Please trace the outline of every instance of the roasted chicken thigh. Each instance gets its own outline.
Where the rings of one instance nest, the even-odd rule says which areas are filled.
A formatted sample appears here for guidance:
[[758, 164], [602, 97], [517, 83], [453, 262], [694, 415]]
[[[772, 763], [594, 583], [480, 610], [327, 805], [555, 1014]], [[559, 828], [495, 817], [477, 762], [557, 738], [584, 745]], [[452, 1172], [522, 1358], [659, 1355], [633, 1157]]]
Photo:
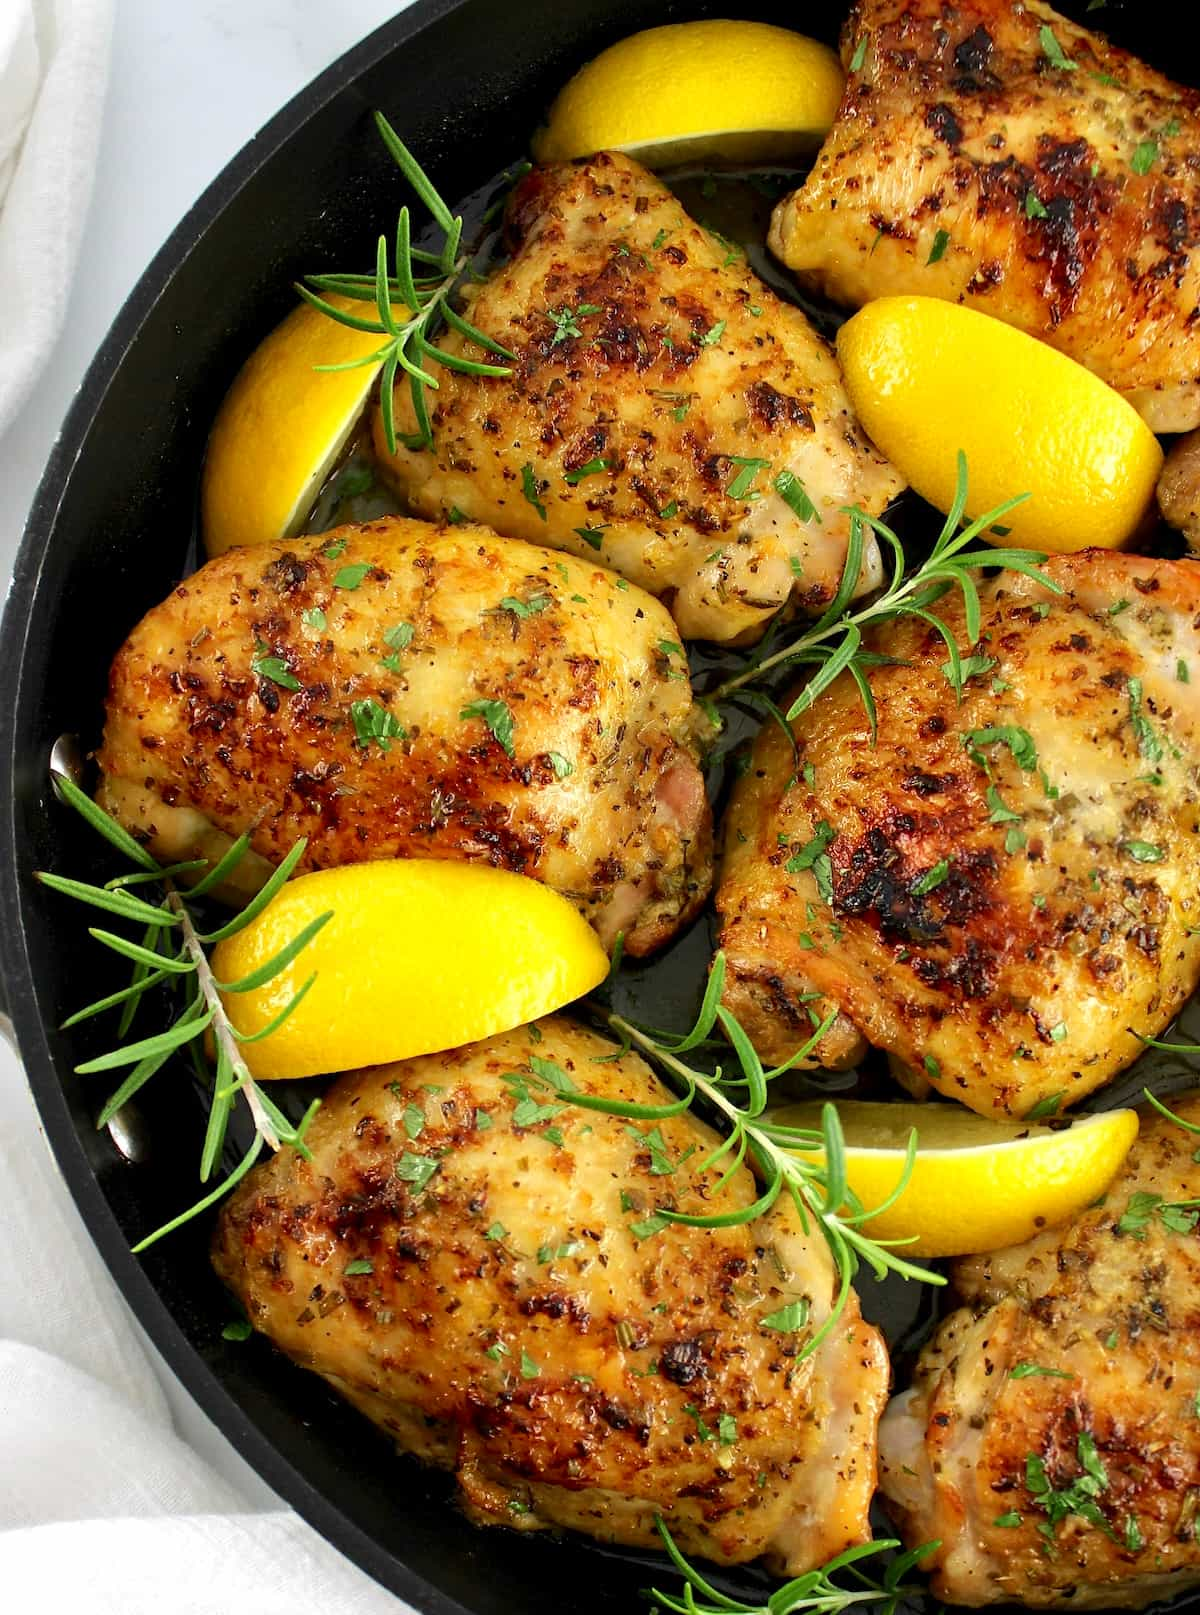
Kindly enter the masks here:
[[[1103, 1204], [1021, 1246], [956, 1263], [953, 1279], [966, 1305], [946, 1318], [920, 1358], [913, 1387], [892, 1400], [881, 1429], [882, 1490], [911, 1545], [941, 1539], [925, 1566], [934, 1570], [933, 1592], [949, 1603], [973, 1606], [996, 1602], [1129, 1609], [1200, 1583], [1200, 1243], [1196, 1230], [1200, 1177], [1195, 1136], [1147, 1108], [1138, 1140]], [[1200, 1094], [1170, 1104], [1181, 1117], [1200, 1127]]]
[[[785, 604], [817, 612], [834, 594], [845, 560], [848, 504], [877, 515], [904, 484], [864, 439], [850, 409], [835, 358], [799, 309], [783, 303], [720, 241], [689, 218], [666, 187], [627, 156], [603, 153], [583, 162], [536, 169], [519, 185], [508, 207], [507, 236], [513, 254], [470, 297], [469, 318], [513, 353], [511, 377], [491, 379], [437, 368], [438, 390], [428, 394], [433, 449], [400, 445], [392, 457], [378, 425], [375, 445], [385, 471], [414, 512], [438, 519], [456, 509], [505, 533], [601, 561], [669, 603], [682, 635], [724, 641], [755, 639]], [[397, 429], [411, 438], [418, 428], [406, 382], [395, 391]], [[450, 351], [494, 359], [456, 333], [438, 339]], [[878, 554], [871, 538], [861, 580], [866, 588], [878, 578]]]
[[771, 247], [805, 283], [850, 306], [892, 293], [932, 295], [966, 303], [1039, 337], [1085, 365], [1129, 398], [1155, 431], [1184, 431], [1200, 421], [1200, 92], [1181, 87], [1035, 0], [858, 0], [842, 32], [842, 55], [850, 76], [836, 122], [806, 183], [777, 207], [771, 231]]
[[214, 1247], [215, 1266], [256, 1325], [294, 1359], [318, 1372], [407, 1451], [454, 1472], [465, 1505], [476, 1522], [528, 1529], [566, 1525], [610, 1542], [655, 1547], [660, 1514], [684, 1551], [731, 1563], [765, 1554], [780, 1572], [793, 1575], [870, 1536], [867, 1511], [876, 1480], [875, 1437], [889, 1372], [880, 1336], [860, 1318], [856, 1298], [812, 1355], [802, 1353], [829, 1312], [836, 1282], [827, 1247], [814, 1228], [805, 1233], [786, 1194], [757, 1222], [709, 1230], [661, 1223], [657, 1207], [700, 1213], [751, 1203], [758, 1191], [745, 1168], [717, 1192], [722, 1163], [699, 1169], [716, 1137], [690, 1113], [639, 1123], [563, 1103], [554, 1086], [655, 1106], [672, 1098], [641, 1059], [559, 1017], [463, 1049], [343, 1076], [307, 1134], [313, 1161], [285, 1151], [249, 1175], [222, 1212]]
[[564, 558], [479, 528], [390, 519], [270, 546], [232, 551], [210, 562], [145, 617], [118, 654], [111, 671], [98, 800], [165, 861], [218, 854], [241, 832], [251, 830], [254, 855], [243, 864], [244, 880], [255, 888], [301, 835], [309, 839], [300, 870], [377, 858], [412, 856], [478, 860], [543, 880], [578, 904], [607, 942], [623, 930], [630, 952], [641, 955], [671, 935], [702, 904], [710, 883], [710, 816], [698, 767], [687, 666], [666, 609], [595, 562]]
[[[854, 1030], [892, 1056], [903, 1081], [918, 1091], [931, 1086], [985, 1115], [1022, 1116], [1038, 1103], [1068, 1105], [1109, 1080], [1175, 1015], [1200, 980], [1200, 660], [1195, 625], [1200, 607], [1200, 565], [1092, 551], [1051, 560], [1043, 571], [1062, 593], [1010, 573], [982, 584], [982, 638], [968, 662], [961, 701], [951, 684], [945, 644], [925, 623], [909, 618], [878, 630], [869, 648], [897, 659], [868, 673], [878, 712], [877, 743], [853, 682], [845, 676], [793, 725], [796, 751], [777, 724], [764, 726], [727, 815], [718, 903], [727, 962], [726, 998], [766, 1058], [784, 1059], [832, 1004], [842, 1015], [822, 1053], [829, 1064], [852, 1056]], [[962, 606], [948, 596], [936, 608], [967, 654]]]

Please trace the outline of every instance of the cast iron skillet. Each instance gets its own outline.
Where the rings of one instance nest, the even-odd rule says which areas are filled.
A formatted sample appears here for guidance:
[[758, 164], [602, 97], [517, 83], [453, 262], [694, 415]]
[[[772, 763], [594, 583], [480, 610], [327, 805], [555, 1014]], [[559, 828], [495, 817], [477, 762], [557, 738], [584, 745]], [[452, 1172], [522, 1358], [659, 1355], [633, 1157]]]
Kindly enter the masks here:
[[[166, 595], [186, 566], [206, 429], [241, 360], [291, 305], [290, 282], [302, 272], [372, 263], [374, 235], [398, 206], [400, 181], [370, 130], [369, 110], [384, 108], [450, 199], [466, 195], [520, 155], [541, 110], [572, 69], [616, 37], [653, 23], [711, 14], [756, 16], [835, 40], [847, 0], [794, 4], [618, 0], [422, 0], [337, 62], [277, 116], [222, 173], [167, 242], [133, 292], [89, 371], [43, 478], [20, 552], [0, 642], [0, 954], [5, 992], [46, 1131], [84, 1220], [133, 1310], [192, 1394], [256, 1469], [321, 1532], [381, 1582], [431, 1615], [561, 1614], [564, 1597], [582, 1612], [629, 1611], [647, 1578], [645, 1563], [582, 1543], [473, 1529], [450, 1502], [450, 1481], [395, 1456], [389, 1445], [318, 1382], [258, 1341], [229, 1345], [219, 1334], [230, 1309], [206, 1262], [207, 1230], [195, 1224], [135, 1260], [128, 1246], [186, 1203], [200, 1129], [198, 1095], [160, 1082], [150, 1121], [155, 1147], [142, 1165], [129, 1166], [92, 1122], [102, 1096], [70, 1072], [89, 1044], [54, 1029], [90, 990], [98, 962], [78, 913], [31, 881], [36, 867], [83, 873], [97, 865], [91, 835], [48, 798], [46, 764], [54, 737], [72, 730], [95, 742], [109, 660], [139, 615]], [[1088, 20], [1163, 69], [1179, 72], [1170, 0], [1143, 0], [1133, 16], [1111, 6]]]

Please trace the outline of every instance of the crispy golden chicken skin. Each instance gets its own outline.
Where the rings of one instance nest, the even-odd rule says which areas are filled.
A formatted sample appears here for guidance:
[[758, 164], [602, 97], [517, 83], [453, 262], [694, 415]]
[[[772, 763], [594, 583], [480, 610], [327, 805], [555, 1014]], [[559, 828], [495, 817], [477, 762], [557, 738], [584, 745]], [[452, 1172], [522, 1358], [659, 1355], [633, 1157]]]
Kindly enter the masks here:
[[[835, 358], [799, 310], [782, 302], [717, 240], [688, 217], [666, 187], [626, 156], [604, 153], [583, 162], [533, 170], [514, 192], [506, 220], [511, 256], [472, 295], [468, 317], [513, 353], [511, 378], [482, 378], [434, 368], [440, 387], [428, 393], [434, 450], [404, 448], [391, 457], [377, 422], [376, 449], [386, 473], [415, 512], [437, 519], [457, 509], [503, 533], [600, 560], [668, 603], [683, 635], [725, 641], [755, 639], [787, 602], [814, 613], [832, 598], [846, 557], [847, 504], [878, 514], [904, 484], [867, 443], [851, 412]], [[396, 389], [397, 429], [412, 435], [416, 424], [407, 381]], [[477, 358], [495, 358], [450, 332], [444, 347]], [[863, 576], [864, 588], [878, 577], [878, 556], [871, 538]], [[774, 483], [785, 470], [795, 478], [790, 505]]]
[[889, 294], [924, 294], [963, 302], [1042, 338], [1123, 392], [1155, 431], [1183, 431], [1200, 424], [1200, 155], [1200, 92], [1182, 88], [1035, 0], [859, 0], [843, 29], [841, 54], [850, 74], [838, 117], [807, 182], [776, 208], [770, 239], [774, 252], [809, 285], [850, 306]]
[[[766, 1058], [784, 1059], [809, 1032], [810, 1014], [834, 1005], [868, 1042], [890, 1052], [908, 1086], [932, 1086], [985, 1115], [1019, 1116], [1056, 1094], [1066, 1106], [1106, 1082], [1140, 1052], [1135, 1030], [1153, 1035], [1171, 1020], [1200, 980], [1200, 804], [1200, 659], [1195, 624], [1200, 607], [1200, 565], [1092, 551], [1051, 560], [1044, 569], [1063, 594], [1009, 573], [982, 585], [982, 632], [960, 703], [947, 675], [946, 645], [927, 625], [911, 619], [881, 628], [870, 647], [900, 660], [869, 672], [880, 725], [876, 745], [854, 684], [845, 676], [793, 725], [797, 754], [778, 724], [764, 726], [727, 815], [718, 902], [728, 969], [726, 998]], [[962, 608], [956, 595], [936, 608], [967, 652]]]
[[[1140, 1137], [1103, 1202], [1067, 1226], [1001, 1252], [956, 1263], [953, 1279], [967, 1305], [946, 1318], [920, 1358], [913, 1387], [894, 1398], [881, 1426], [882, 1490], [910, 1545], [941, 1539], [925, 1566], [934, 1570], [933, 1592], [948, 1603], [1130, 1608], [1183, 1592], [1200, 1581], [1200, 1258], [1194, 1211], [1169, 1207], [1200, 1196], [1197, 1137], [1146, 1108]], [[1200, 1124], [1200, 1094], [1170, 1104], [1183, 1118]]]
[[731, 1563], [765, 1554], [782, 1574], [795, 1574], [870, 1536], [867, 1510], [876, 1481], [876, 1428], [889, 1372], [881, 1337], [860, 1318], [856, 1297], [814, 1354], [800, 1356], [831, 1307], [835, 1273], [821, 1235], [803, 1232], [788, 1196], [758, 1222], [712, 1230], [653, 1224], [656, 1206], [698, 1213], [750, 1203], [758, 1192], [747, 1170], [711, 1199], [722, 1164], [698, 1171], [716, 1136], [690, 1114], [638, 1123], [560, 1103], [539, 1077], [550, 1061], [582, 1092], [659, 1105], [672, 1098], [637, 1054], [620, 1055], [597, 1034], [556, 1017], [466, 1048], [346, 1075], [334, 1085], [308, 1135], [312, 1163], [285, 1151], [246, 1177], [220, 1217], [213, 1262], [256, 1326], [294, 1359], [320, 1374], [407, 1451], [452, 1471], [475, 1521], [527, 1529], [566, 1525], [613, 1543], [656, 1547], [655, 1514], [661, 1514], [684, 1551]]
[[251, 828], [254, 854], [243, 873], [253, 888], [301, 835], [310, 839], [300, 870], [380, 858], [415, 856], [475, 860], [540, 879], [576, 902], [607, 943], [621, 930], [631, 953], [642, 954], [671, 936], [702, 904], [711, 880], [710, 815], [696, 759], [690, 681], [665, 608], [596, 563], [564, 557], [469, 526], [438, 528], [417, 520], [389, 519], [269, 546], [233, 551], [208, 563], [142, 620], [118, 655], [110, 676], [99, 801], [165, 860], [219, 855], [232, 837]]

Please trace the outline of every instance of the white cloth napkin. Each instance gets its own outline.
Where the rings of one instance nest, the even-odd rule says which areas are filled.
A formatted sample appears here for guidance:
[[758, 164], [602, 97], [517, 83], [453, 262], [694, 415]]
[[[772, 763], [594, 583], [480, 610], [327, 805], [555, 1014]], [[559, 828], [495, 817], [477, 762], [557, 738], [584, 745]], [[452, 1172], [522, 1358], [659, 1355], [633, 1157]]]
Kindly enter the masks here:
[[288, 1509], [256, 1511], [173, 1431], [167, 1402], [122, 1299], [94, 1250], [50, 1156], [15, 1061], [0, 1048], [0, 1338], [0, 1607], [65, 1615], [361, 1615], [405, 1615], [407, 1606], [369, 1580]]
[[0, 435], [15, 418], [61, 329], [91, 187], [99, 136], [112, 22], [112, 0], [0, 0]]

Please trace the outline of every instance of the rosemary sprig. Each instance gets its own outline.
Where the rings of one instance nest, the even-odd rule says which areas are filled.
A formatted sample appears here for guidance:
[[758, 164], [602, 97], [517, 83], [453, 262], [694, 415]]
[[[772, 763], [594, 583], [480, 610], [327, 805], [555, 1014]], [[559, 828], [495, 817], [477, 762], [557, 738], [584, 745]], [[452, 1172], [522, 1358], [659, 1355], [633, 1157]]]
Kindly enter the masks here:
[[[941, 1286], [945, 1276], [905, 1260], [892, 1248], [903, 1241], [878, 1241], [863, 1232], [863, 1225], [896, 1203], [906, 1189], [913, 1170], [918, 1138], [911, 1130], [904, 1167], [894, 1189], [880, 1205], [867, 1209], [847, 1181], [845, 1140], [835, 1105], [824, 1105], [820, 1130], [796, 1129], [763, 1119], [771, 1082], [813, 1051], [833, 1025], [837, 1011], [832, 1011], [788, 1061], [766, 1071], [743, 1027], [721, 1002], [725, 973], [724, 954], [717, 952], [696, 1022], [683, 1038], [655, 1032], [597, 1005], [604, 1021], [620, 1036], [621, 1053], [636, 1045], [683, 1085], [682, 1097], [666, 1105], [641, 1105], [619, 1099], [582, 1093], [562, 1068], [542, 1060], [527, 1081], [552, 1090], [563, 1103], [631, 1119], [656, 1119], [681, 1113], [702, 1097], [728, 1128], [724, 1137], [693, 1169], [701, 1173], [729, 1158], [713, 1193], [719, 1194], [748, 1159], [765, 1184], [760, 1195], [750, 1203], [700, 1216], [658, 1206], [646, 1225], [658, 1229], [672, 1222], [700, 1228], [732, 1227], [765, 1216], [783, 1192], [790, 1195], [806, 1232], [814, 1221], [828, 1244], [837, 1275], [837, 1288], [829, 1316], [799, 1353], [800, 1359], [816, 1351], [843, 1314], [859, 1267], [864, 1261], [881, 1280], [889, 1271], [903, 1278]], [[727, 1073], [718, 1064], [710, 1075], [685, 1062], [680, 1056], [707, 1044], [718, 1023], [734, 1050], [738, 1071]]]
[[656, 1588], [647, 1589], [645, 1595], [657, 1609], [676, 1615], [790, 1615], [799, 1611], [817, 1611], [829, 1615], [860, 1606], [875, 1606], [880, 1615], [894, 1615], [901, 1600], [922, 1592], [922, 1587], [904, 1582], [906, 1576], [941, 1543], [932, 1541], [895, 1557], [885, 1565], [881, 1580], [875, 1581], [860, 1568], [863, 1561], [901, 1547], [897, 1539], [883, 1539], [849, 1548], [824, 1564], [777, 1587], [763, 1603], [753, 1604], [729, 1597], [712, 1586], [680, 1552], [661, 1517], [655, 1520], [669, 1558], [684, 1579], [681, 1592], [669, 1595]]
[[[268, 1025], [255, 1034], [242, 1034], [230, 1023], [221, 994], [255, 990], [276, 977], [307, 945], [332, 916], [332, 910], [318, 916], [264, 965], [235, 982], [217, 982], [205, 950], [247, 926], [267, 905], [290, 876], [303, 853], [305, 841], [298, 842], [262, 888], [238, 914], [212, 932], [202, 932], [192, 905], [230, 876], [249, 848], [249, 833], [240, 837], [217, 864], [186, 890], [179, 890], [174, 877], [206, 868], [204, 860], [160, 866], [146, 850], [67, 776], [52, 772], [55, 793], [138, 868], [133, 874], [119, 875], [101, 887], [41, 871], [36, 877], [48, 888], [143, 926], [141, 940], [135, 941], [102, 928], [89, 927], [89, 935], [134, 965], [130, 984], [83, 1007], [63, 1021], [64, 1030], [121, 1005], [117, 1047], [74, 1068], [79, 1076], [130, 1068], [99, 1113], [96, 1126], [103, 1127], [179, 1050], [189, 1055], [198, 1074], [212, 1083], [212, 1095], [199, 1168], [200, 1181], [207, 1184], [218, 1162], [236, 1097], [243, 1096], [254, 1124], [254, 1140], [240, 1162], [211, 1192], [133, 1247], [138, 1253], [203, 1211], [229, 1192], [251, 1167], [263, 1148], [292, 1147], [308, 1159], [305, 1135], [321, 1102], [314, 1099], [299, 1122], [293, 1124], [253, 1079], [239, 1045], [267, 1037], [292, 1014], [317, 979], [312, 974]], [[136, 1010], [151, 988], [174, 985], [183, 1003], [167, 1030], [132, 1042], [124, 1042]], [[162, 895], [155, 902], [129, 892], [132, 885], [158, 887]], [[216, 1053], [215, 1073], [210, 1071], [204, 1052], [206, 1034], [211, 1037]]]
[[[364, 357], [336, 365], [316, 366], [317, 370], [332, 371], [381, 364], [380, 387], [381, 413], [388, 450], [394, 455], [399, 440], [411, 449], [431, 448], [434, 440], [424, 389], [439, 387], [439, 379], [425, 366], [428, 359], [462, 373], [483, 376], [508, 376], [510, 367], [476, 360], [439, 348], [431, 339], [441, 322], [484, 350], [507, 360], [516, 356], [457, 312], [449, 301], [470, 264], [471, 253], [461, 251], [463, 218], [452, 214], [423, 169], [383, 114], [375, 111], [375, 124], [387, 149], [443, 235], [440, 251], [432, 252], [412, 245], [412, 217], [408, 205], [400, 208], [395, 239], [394, 274], [390, 268], [387, 236], [379, 235], [374, 274], [312, 274], [294, 288], [303, 299], [330, 318], [355, 330], [378, 333], [384, 339], [379, 348]], [[395, 429], [393, 393], [398, 369], [408, 374], [417, 431], [399, 439]], [[374, 319], [336, 307], [322, 292], [376, 305]], [[397, 304], [408, 310], [408, 319], [398, 321], [395, 311]]]
[[[977, 644], [981, 629], [981, 605], [974, 574], [982, 568], [996, 567], [1028, 575], [1056, 594], [1063, 591], [1038, 570], [1047, 555], [1032, 551], [968, 546], [1030, 495], [1014, 495], [961, 528], [968, 491], [967, 457], [959, 450], [955, 496], [929, 557], [906, 578], [906, 558], [901, 540], [888, 525], [856, 507], [843, 507], [850, 520], [846, 557], [836, 594], [823, 614], [785, 647], [759, 657], [709, 693], [710, 700], [723, 701], [783, 665], [812, 665], [817, 669], [785, 714], [789, 722], [810, 708], [844, 671], [854, 679], [875, 735], [878, 717], [867, 674], [880, 658], [863, 649], [863, 629], [903, 617], [917, 617], [934, 630], [948, 647], [948, 678], [960, 697], [964, 681], [961, 651], [950, 628], [931, 608], [951, 588], [962, 592], [968, 644]], [[868, 528], [883, 541], [891, 562], [891, 576], [882, 591], [856, 611], [849, 609], [858, 586]]]
[[[1200, 1123], [1191, 1122], [1180, 1116], [1163, 1103], [1149, 1088], [1144, 1088], [1143, 1092], [1145, 1097], [1154, 1108], [1168, 1120], [1183, 1130], [1194, 1135], [1200, 1135]], [[1143, 1042], [1157, 1049], [1190, 1054], [1200, 1054], [1200, 1044], [1177, 1045], [1159, 1042], [1148, 1038], [1140, 1038]]]

